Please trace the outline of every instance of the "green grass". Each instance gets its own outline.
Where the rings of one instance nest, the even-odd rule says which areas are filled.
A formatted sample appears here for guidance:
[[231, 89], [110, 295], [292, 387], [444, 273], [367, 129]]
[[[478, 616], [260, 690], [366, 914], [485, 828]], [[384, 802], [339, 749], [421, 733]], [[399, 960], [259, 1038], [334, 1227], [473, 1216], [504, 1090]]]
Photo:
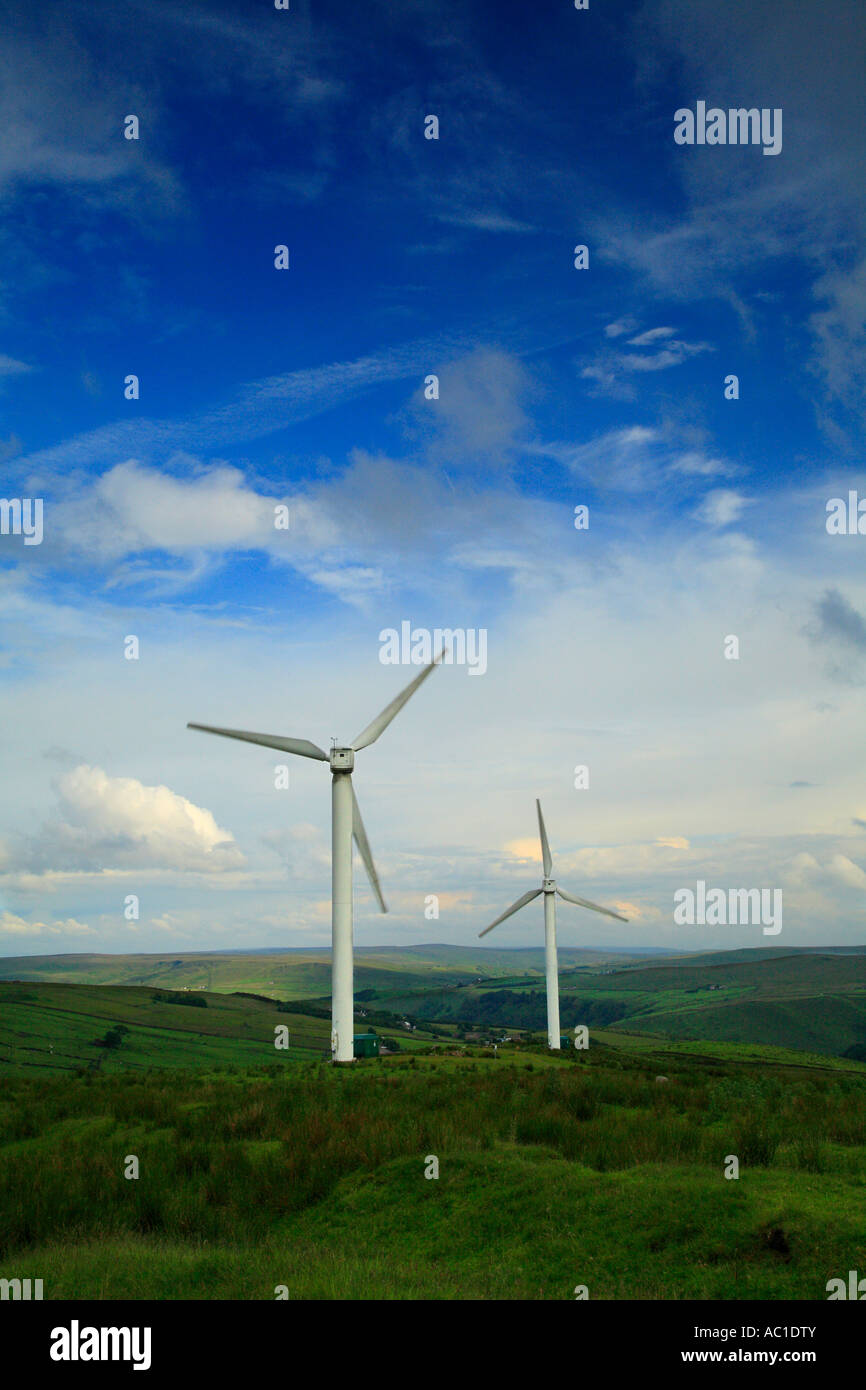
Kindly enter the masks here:
[[[296, 1298], [571, 1298], [576, 1284], [586, 1284], [593, 1298], [824, 1298], [827, 1279], [866, 1264], [866, 1068], [853, 1063], [851, 1072], [701, 1060], [669, 1050], [662, 1087], [655, 1054], [598, 1047], [580, 1059], [528, 1055], [515, 1064], [476, 1058], [394, 1058], [344, 1069], [307, 1065], [9, 1080], [0, 1103], [0, 1277], [43, 1278], [47, 1298], [271, 1298], [280, 1283]], [[722, 1176], [727, 1153], [742, 1160], [738, 1182]], [[440, 1179], [424, 1179], [425, 1158], [439, 1157]], [[140, 1178], [122, 1176], [128, 1154], [139, 1157]], [[773, 1231], [784, 1232], [785, 1254], [769, 1241]]]
[[[314, 1011], [321, 994], [278, 1010], [276, 1000], [216, 992], [172, 993], [164, 981], [125, 987], [48, 982], [0, 983], [0, 1278], [42, 1278], [47, 1298], [273, 1298], [276, 1285], [287, 1285], [292, 1299], [572, 1299], [575, 1285], [586, 1284], [593, 1299], [824, 1299], [826, 1280], [866, 1266], [866, 1065], [832, 1053], [858, 1025], [863, 964], [855, 957], [778, 957], [581, 976], [570, 998], [628, 1007], [614, 1028], [592, 1028], [589, 1051], [557, 1054], [526, 1046], [456, 1049], [454, 1040], [375, 1025], [381, 1035], [398, 1037], [404, 1053], [339, 1069], [325, 1064], [331, 1022]], [[532, 998], [533, 974], [506, 952], [485, 984], [455, 985], [447, 952], [436, 962], [409, 960], [410, 972], [430, 966], [426, 991], [406, 990], [407, 1000]], [[391, 967], [363, 1006], [374, 1012], [407, 985], [406, 975]], [[233, 987], [259, 994], [248, 957], [234, 963]], [[756, 1024], [743, 1042], [727, 1037], [726, 1010], [736, 1025], [751, 1010]], [[292, 1049], [275, 1052], [274, 1027], [288, 1025]], [[439, 1158], [440, 1179], [424, 1179], [425, 1157]], [[739, 1180], [723, 1177], [728, 1154], [740, 1159]], [[139, 1179], [123, 1177], [129, 1154], [140, 1161]], [[124, 1029], [115, 1049], [96, 1045], [115, 1029]], [[706, 992], [706, 979], [721, 979], [722, 990]]]
[[[648, 962], [597, 951], [560, 951], [560, 999], [564, 1030], [576, 1025], [662, 1034], [684, 1041], [695, 1039], [759, 1044], [837, 1056], [866, 1041], [866, 951], [798, 951], [777, 946]], [[355, 997], [386, 1027], [407, 1012], [416, 1022], [469, 1027], [544, 1030], [546, 1015], [542, 952], [430, 946], [404, 948], [361, 948], [356, 952]], [[4, 1063], [2, 1021], [4, 989], [65, 985], [138, 988], [206, 992], [210, 1001], [242, 991], [296, 1004], [298, 1012], [327, 1008], [331, 965], [327, 951], [187, 953], [180, 955], [25, 957], [0, 960], [0, 1070]], [[4, 979], [26, 982], [4, 987]], [[209, 1060], [224, 1055], [218, 1047]]]
[[[662, 1034], [681, 1040], [698, 1039], [762, 1044], [829, 1055], [843, 1055], [852, 1045], [866, 1043], [866, 954], [771, 953], [757, 950], [739, 958], [704, 965], [699, 959], [675, 964], [631, 966], [606, 974], [560, 970], [560, 1011], [566, 1032], [576, 1025]], [[376, 992], [382, 1006], [425, 1020], [452, 1020], [475, 1026], [544, 1029], [547, 1007], [543, 981], [525, 973], [473, 981], [457, 988], [443, 989], [429, 979], [425, 988], [392, 988]]]
[[[21, 984], [0, 983], [0, 1073], [15, 1075], [75, 1071], [89, 1066], [108, 1073], [153, 1067], [210, 1066], [264, 1062], [278, 1058], [311, 1059], [329, 1054], [330, 1025], [326, 1020], [277, 1011], [276, 1005], [228, 996], [205, 996], [206, 1007], [189, 1007], [189, 994], [168, 995], [150, 988], [121, 988], [39, 983]], [[97, 1041], [116, 1023], [129, 1029], [118, 1049], [97, 1047]], [[275, 1026], [288, 1026], [290, 1048], [277, 1053], [274, 1047]]]
[[[302, 1002], [287, 1013], [266, 999], [137, 987], [92, 986], [35, 982], [23, 984], [0, 982], [0, 1075], [46, 1074], [98, 1068], [102, 1072], [139, 1071], [154, 1067], [196, 1067], [310, 1060], [330, 1057], [330, 1018], [304, 1014]], [[432, 1037], [422, 1029], [416, 1034], [375, 1025], [386, 1042], [397, 1037], [402, 1049], [411, 1051], [428, 1044]], [[110, 1027], [119, 1024], [128, 1029], [119, 1048], [111, 1049], [96, 1045]], [[275, 1028], [283, 1025], [289, 1029], [289, 1049], [275, 1050]], [[206, 1007], [190, 1007], [191, 1000], [205, 999]], [[358, 1020], [358, 1031], [364, 1031], [364, 1021]]]

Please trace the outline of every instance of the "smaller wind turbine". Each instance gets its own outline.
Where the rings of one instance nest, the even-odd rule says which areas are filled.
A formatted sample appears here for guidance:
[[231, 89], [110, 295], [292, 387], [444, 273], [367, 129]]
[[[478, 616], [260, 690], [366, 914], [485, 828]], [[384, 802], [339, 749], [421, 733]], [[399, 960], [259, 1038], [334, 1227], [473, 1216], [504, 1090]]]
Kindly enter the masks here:
[[623, 921], [629, 920], [620, 914], [562, 890], [551, 875], [552, 863], [548, 840], [539, 800], [536, 799], [543, 864], [543, 879], [541, 888], [529, 891], [523, 895], [478, 935], [481, 937], [540, 895], [544, 895], [546, 985], [547, 1007], [548, 1047], [559, 1051], [561, 1045], [560, 1036], [558, 970], [556, 939], [556, 920], [555, 897], [556, 893], [566, 901]]

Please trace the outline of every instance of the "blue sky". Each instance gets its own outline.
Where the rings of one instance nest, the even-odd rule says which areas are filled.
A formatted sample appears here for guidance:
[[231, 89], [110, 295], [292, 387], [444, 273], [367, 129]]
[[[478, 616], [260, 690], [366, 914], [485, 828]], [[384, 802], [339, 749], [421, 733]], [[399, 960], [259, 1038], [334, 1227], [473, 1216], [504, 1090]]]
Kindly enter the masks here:
[[[360, 729], [414, 672], [379, 662], [379, 631], [401, 624], [487, 630], [488, 671], [442, 668], [359, 765], [356, 783], [392, 913], [381, 918], [357, 873], [357, 942], [473, 941], [485, 922], [538, 878], [533, 798], [542, 796], [561, 880], [575, 892], [628, 910], [629, 927], [562, 907], [561, 942], [706, 948], [767, 944], [759, 928], [675, 927], [672, 893], [701, 879], [718, 886], [783, 888], [786, 945], [863, 942], [866, 805], [861, 783], [866, 601], [861, 537], [826, 534], [826, 501], [858, 487], [864, 496], [864, 16], [857, 3], [710, 5], [699, 0], [526, 7], [492, 3], [307, 6], [285, 12], [246, 4], [8, 5], [0, 85], [0, 473], [3, 496], [44, 498], [42, 545], [0, 535], [4, 789], [0, 795], [0, 949], [6, 953], [328, 944], [328, 783], [323, 768], [298, 761], [277, 791], [271, 753], [187, 733], [187, 719], [328, 740]], [[674, 111], [697, 103], [783, 110], [783, 148], [675, 145]], [[542, 928], [537, 904], [498, 930], [492, 945], [535, 944]], [[274, 531], [273, 507], [290, 506], [290, 530]], [[140, 377], [140, 400], [123, 399], [126, 374]], [[126, 635], [140, 637], [140, 660], [123, 659]], [[723, 659], [726, 635], [740, 637], [740, 660]], [[574, 789], [575, 765], [590, 767], [590, 789]], [[290, 270], [274, 269], [276, 245], [290, 247]], [[574, 245], [589, 246], [589, 269], [574, 269]], [[123, 139], [126, 115], [139, 116], [139, 140]], [[589, 530], [573, 528], [576, 505], [590, 507]], [[423, 918], [426, 895], [440, 897], [439, 920]], [[122, 914], [128, 893], [141, 899], [137, 922]], [[739, 376], [739, 400], [724, 399], [727, 374]], [[439, 116], [439, 140], [423, 138], [427, 115]], [[428, 374], [439, 376], [439, 400], [424, 399]]]

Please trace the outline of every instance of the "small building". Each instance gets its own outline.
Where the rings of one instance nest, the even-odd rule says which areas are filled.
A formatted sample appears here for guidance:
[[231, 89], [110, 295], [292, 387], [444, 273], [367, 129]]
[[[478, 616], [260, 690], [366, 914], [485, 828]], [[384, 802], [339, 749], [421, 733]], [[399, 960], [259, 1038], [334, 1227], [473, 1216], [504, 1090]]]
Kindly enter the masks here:
[[368, 1033], [354, 1034], [353, 1043], [353, 1053], [355, 1058], [372, 1057], [379, 1055], [380, 1041], [378, 1034]]
[[572, 1045], [572, 1039], [565, 1035], [560, 1035], [560, 1049], [565, 1050], [569, 1049]]

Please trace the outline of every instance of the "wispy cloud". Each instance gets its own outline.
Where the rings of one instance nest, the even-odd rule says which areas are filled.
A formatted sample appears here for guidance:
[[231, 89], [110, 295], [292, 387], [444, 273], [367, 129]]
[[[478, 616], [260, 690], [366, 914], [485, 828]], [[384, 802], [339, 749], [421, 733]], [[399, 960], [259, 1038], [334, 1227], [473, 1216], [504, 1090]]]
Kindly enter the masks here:
[[[198, 453], [267, 436], [297, 422], [314, 417], [359, 396], [378, 385], [420, 375], [421, 366], [440, 356], [447, 345], [438, 340], [414, 342], [364, 357], [270, 376], [237, 389], [224, 403], [179, 420], [118, 420], [22, 458], [21, 465], [42, 476], [63, 475], [71, 469], [95, 469], [117, 463], [118, 459], [164, 460], [184, 449]], [[449, 345], [452, 349], [459, 345], [456, 340]]]
[[685, 449], [681, 438], [673, 431], [655, 426], [635, 425], [606, 432], [586, 442], [575, 444], [555, 443], [533, 446], [533, 451], [555, 458], [574, 475], [587, 481], [602, 492], [624, 491], [633, 493], [658, 483], [671, 475], [692, 476], [696, 479], [724, 475], [734, 471], [725, 461], [698, 449]]
[[[696, 355], [715, 350], [710, 343], [692, 342], [674, 336], [676, 330], [666, 325], [645, 330], [628, 339], [626, 349], [651, 349], [651, 351], [631, 351], [604, 346], [582, 365], [580, 372], [582, 378], [594, 383], [596, 390], [623, 399], [634, 398], [634, 389], [627, 379], [629, 374], [661, 371], [678, 366]], [[636, 326], [634, 319], [627, 319], [605, 326], [605, 337], [618, 339]]]
[[11, 357], [5, 354], [0, 353], [0, 377], [15, 376], [28, 373], [33, 370], [32, 366]]

